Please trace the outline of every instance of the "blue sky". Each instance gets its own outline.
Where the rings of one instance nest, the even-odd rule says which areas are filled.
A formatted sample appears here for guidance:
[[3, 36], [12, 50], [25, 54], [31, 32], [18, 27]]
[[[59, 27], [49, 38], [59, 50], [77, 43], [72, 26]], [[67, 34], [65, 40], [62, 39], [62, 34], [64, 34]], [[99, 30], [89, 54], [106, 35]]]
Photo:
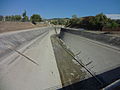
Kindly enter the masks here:
[[74, 14], [78, 15], [80, 17], [84, 16], [95, 15], [102, 12], [105, 14], [120, 14], [120, 0], [0, 0], [0, 15], [8, 15], [23, 14], [21, 13], [25, 10], [27, 11], [27, 15], [30, 16], [35, 13], [39, 14], [44, 18], [51, 18], [66, 17], [70, 17]]

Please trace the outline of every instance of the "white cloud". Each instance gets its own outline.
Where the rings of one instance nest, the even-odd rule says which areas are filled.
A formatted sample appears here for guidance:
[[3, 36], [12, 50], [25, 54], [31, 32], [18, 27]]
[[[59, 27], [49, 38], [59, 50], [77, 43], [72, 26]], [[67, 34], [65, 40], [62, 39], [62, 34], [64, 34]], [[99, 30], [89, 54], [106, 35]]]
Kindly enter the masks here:
[[106, 14], [107, 17], [113, 19], [120, 19], [120, 14]]

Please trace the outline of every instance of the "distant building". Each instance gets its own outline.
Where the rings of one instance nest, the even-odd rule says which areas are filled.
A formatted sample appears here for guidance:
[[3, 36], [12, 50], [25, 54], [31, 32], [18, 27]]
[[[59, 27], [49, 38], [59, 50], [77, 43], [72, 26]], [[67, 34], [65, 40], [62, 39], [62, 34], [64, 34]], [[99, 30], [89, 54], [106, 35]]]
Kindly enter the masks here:
[[118, 20], [116, 19], [120, 19], [120, 14], [106, 14], [107, 18]]

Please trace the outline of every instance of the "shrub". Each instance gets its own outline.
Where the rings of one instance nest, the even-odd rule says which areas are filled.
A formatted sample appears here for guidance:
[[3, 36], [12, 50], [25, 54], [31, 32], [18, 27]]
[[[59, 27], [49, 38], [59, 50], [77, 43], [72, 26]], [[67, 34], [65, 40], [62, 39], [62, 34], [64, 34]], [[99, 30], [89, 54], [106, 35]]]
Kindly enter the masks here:
[[33, 14], [30, 18], [31, 21], [34, 22], [41, 22], [42, 20], [41, 16], [38, 14]]

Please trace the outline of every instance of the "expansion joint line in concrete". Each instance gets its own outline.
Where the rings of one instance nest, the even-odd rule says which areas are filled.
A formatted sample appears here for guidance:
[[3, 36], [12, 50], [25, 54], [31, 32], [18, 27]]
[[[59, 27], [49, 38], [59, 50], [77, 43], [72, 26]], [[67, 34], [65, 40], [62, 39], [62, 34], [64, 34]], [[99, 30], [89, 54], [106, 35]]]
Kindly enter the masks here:
[[[29, 57], [25, 55], [18, 51], [18, 50], [7, 47], [5, 48], [7, 48], [18, 53], [19, 54], [24, 57], [31, 62], [38, 66], [39, 64]], [[12, 46], [10, 47], [14, 46], [10, 44], [11, 43], [7, 43], [5, 44]]]
[[39, 65], [39, 64], [27, 56], [16, 50], [13, 50], [16, 52], [26, 58], [33, 63], [37, 65]]

